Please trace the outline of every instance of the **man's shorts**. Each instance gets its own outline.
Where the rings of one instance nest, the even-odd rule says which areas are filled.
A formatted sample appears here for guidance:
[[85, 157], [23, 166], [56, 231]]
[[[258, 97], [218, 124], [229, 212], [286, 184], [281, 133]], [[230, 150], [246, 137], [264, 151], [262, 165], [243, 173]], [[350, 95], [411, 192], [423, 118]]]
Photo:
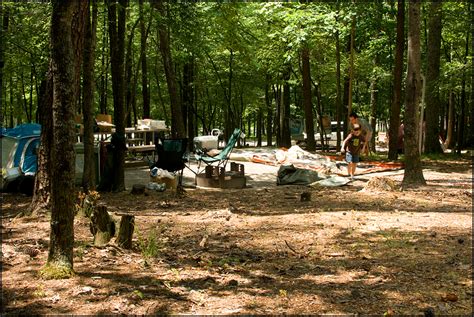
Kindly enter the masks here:
[[348, 152], [346, 154], [346, 162], [351, 163], [358, 163], [360, 160], [359, 155], [354, 155]]

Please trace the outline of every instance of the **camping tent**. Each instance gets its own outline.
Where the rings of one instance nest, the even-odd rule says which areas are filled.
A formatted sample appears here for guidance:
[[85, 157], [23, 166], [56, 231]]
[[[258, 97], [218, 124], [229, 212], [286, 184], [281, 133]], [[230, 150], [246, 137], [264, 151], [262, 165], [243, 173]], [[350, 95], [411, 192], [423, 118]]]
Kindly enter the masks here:
[[9, 184], [13, 184], [20, 179], [23, 179], [24, 177], [33, 178], [37, 170], [37, 151], [40, 141], [41, 125], [32, 123], [23, 124], [11, 129], [2, 129], [1, 134], [2, 156], [2, 181], [1, 185], [2, 189], [7, 188]]

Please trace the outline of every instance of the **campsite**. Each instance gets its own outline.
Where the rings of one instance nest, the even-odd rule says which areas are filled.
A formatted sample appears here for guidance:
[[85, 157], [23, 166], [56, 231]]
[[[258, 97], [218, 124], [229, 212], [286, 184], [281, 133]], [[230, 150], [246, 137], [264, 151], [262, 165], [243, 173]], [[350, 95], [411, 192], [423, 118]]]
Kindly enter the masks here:
[[474, 5], [465, 1], [353, 1], [217, 2], [97, 0], [51, 1], [1, 1], [0, 6], [1, 203], [0, 216], [2, 289], [0, 307], [1, 316], [26, 315], [395, 315], [444, 316], [473, 315], [472, 254], [474, 54]]
[[[13, 217], [29, 206], [29, 197], [3, 195], [2, 251], [4, 272], [2, 280], [5, 312], [46, 314], [52, 311], [82, 315], [95, 314], [267, 314], [271, 313], [304, 314], [315, 312], [337, 314], [357, 313], [380, 314], [391, 311], [400, 315], [422, 314], [427, 309], [450, 315], [466, 314], [472, 307], [472, 164], [469, 159], [441, 161], [425, 160], [424, 165], [428, 185], [414, 190], [384, 189], [377, 186], [363, 190], [374, 175], [367, 174], [349, 185], [316, 189], [295, 185], [276, 186], [276, 167], [254, 163], [245, 163], [250, 187], [243, 189], [186, 189], [186, 195], [179, 199], [171, 192], [156, 192], [138, 199], [129, 192], [100, 194], [100, 201], [105, 202], [113, 214], [128, 211], [142, 216], [136, 216], [134, 244], [131, 250], [120, 249], [113, 242], [104, 247], [94, 247], [87, 217], [75, 217], [75, 277], [67, 280], [42, 280], [36, 274], [48, 257], [49, 221], [46, 215], [22, 218]], [[311, 201], [300, 202], [302, 192], [311, 192]], [[402, 173], [390, 176], [396, 186], [400, 185]], [[191, 182], [193, 173], [185, 172], [185, 183]], [[144, 182], [148, 181], [148, 174], [143, 171]]]

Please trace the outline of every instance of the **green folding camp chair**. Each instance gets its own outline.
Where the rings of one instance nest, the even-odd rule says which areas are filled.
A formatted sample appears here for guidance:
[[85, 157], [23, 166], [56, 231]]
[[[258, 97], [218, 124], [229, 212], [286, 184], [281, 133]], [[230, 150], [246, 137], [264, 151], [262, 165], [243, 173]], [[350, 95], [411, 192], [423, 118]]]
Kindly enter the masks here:
[[229, 140], [225, 146], [220, 153], [214, 156], [210, 156], [203, 152], [199, 150], [195, 155], [195, 157], [198, 162], [198, 174], [202, 163], [210, 166], [223, 167], [224, 169], [230, 157], [230, 155], [238, 140], [241, 134], [240, 129], [236, 128], [232, 134]]

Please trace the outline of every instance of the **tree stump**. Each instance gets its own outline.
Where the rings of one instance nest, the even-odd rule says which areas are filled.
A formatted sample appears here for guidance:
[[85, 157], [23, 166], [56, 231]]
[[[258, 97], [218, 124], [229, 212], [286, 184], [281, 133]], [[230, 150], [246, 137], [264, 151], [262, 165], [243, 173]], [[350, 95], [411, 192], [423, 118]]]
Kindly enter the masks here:
[[90, 227], [91, 231], [94, 236], [94, 246], [102, 246], [108, 243], [115, 234], [115, 223], [107, 211], [107, 205], [101, 204], [96, 207], [92, 214], [91, 219], [91, 223]]
[[132, 247], [132, 240], [134, 229], [134, 216], [132, 215], [122, 215], [120, 223], [120, 226], [118, 235], [116, 241], [119, 246], [126, 249], [131, 249]]

